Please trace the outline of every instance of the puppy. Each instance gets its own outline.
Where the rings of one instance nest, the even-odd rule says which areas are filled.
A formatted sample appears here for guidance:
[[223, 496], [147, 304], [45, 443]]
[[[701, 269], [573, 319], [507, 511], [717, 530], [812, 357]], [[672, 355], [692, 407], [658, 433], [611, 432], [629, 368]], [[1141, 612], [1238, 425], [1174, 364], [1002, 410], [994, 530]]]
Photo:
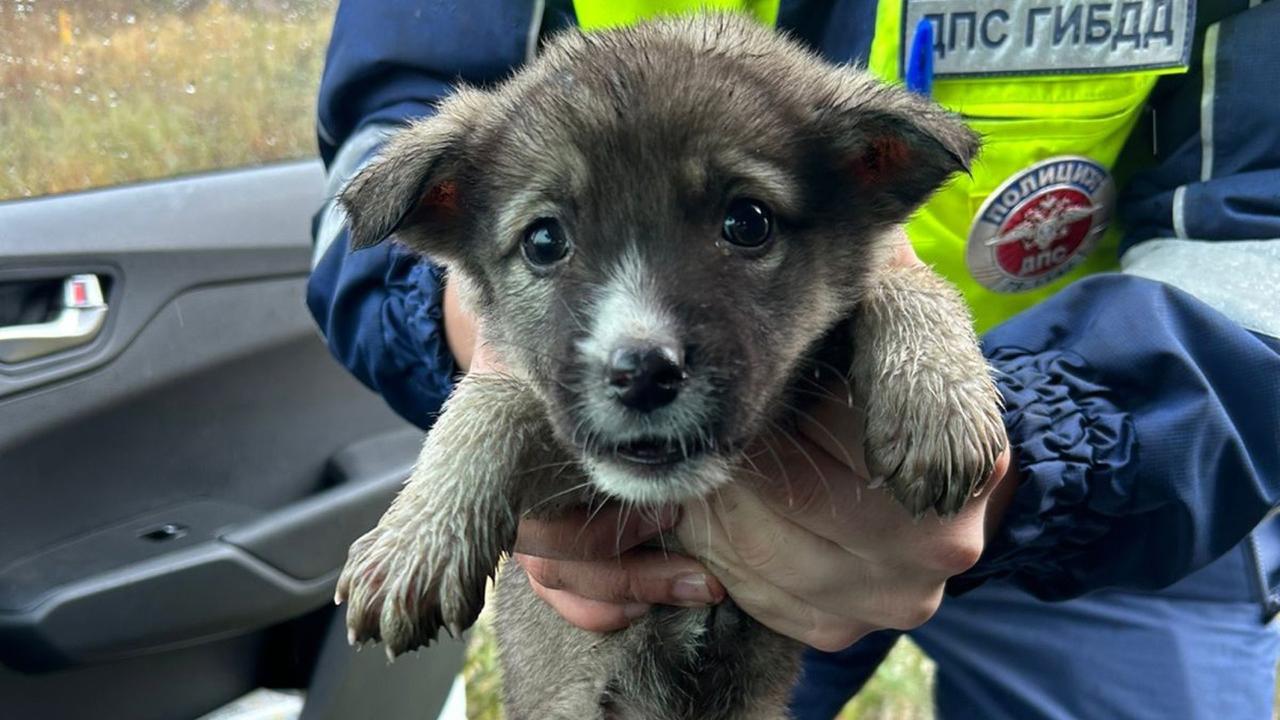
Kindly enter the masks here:
[[[966, 170], [979, 145], [972, 131], [928, 101], [877, 82], [857, 68], [831, 66], [789, 39], [740, 16], [706, 15], [592, 34], [562, 33], [533, 62], [494, 89], [459, 89], [430, 118], [402, 130], [341, 194], [356, 249], [390, 236], [445, 266], [510, 372], [463, 378], [427, 439], [415, 472], [377, 527], [354, 543], [338, 585], [353, 642], [381, 639], [391, 657], [430, 642], [443, 627], [456, 636], [474, 622], [501, 556], [513, 547], [518, 519], [528, 511], [549, 513], [599, 494], [639, 507], [697, 499], [730, 482], [747, 442], [771, 428], [787, 427], [814, 394], [811, 378], [816, 367], [841, 366], [866, 417], [865, 456], [874, 480], [914, 513], [955, 513], [991, 471], [1003, 441], [998, 398], [958, 293], [925, 267], [889, 268], [898, 225], [954, 172]], [[783, 719], [801, 648], [755, 623], [729, 602], [714, 609], [659, 608], [626, 630], [602, 636], [572, 628], [533, 596], [519, 568], [509, 563], [498, 583], [497, 618], [509, 718]]]

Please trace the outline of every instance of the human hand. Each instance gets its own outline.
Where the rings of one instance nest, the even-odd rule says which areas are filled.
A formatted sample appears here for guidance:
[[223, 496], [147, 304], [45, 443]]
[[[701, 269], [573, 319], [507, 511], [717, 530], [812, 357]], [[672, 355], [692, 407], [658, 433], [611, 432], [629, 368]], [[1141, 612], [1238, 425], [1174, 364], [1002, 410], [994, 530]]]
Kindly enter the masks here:
[[473, 369], [480, 373], [491, 369], [494, 361], [485, 343], [481, 342], [478, 324], [475, 316], [465, 310], [461, 303], [457, 284], [446, 280], [444, 286], [442, 302], [444, 335], [448, 346], [459, 369], [465, 372], [472, 371], [473, 360], [477, 366]]
[[[747, 474], [704, 502], [688, 504], [679, 515], [669, 508], [658, 517], [619, 522], [616, 508], [606, 509], [588, 524], [585, 512], [547, 521], [522, 521], [516, 555], [537, 594], [574, 625], [597, 632], [619, 629], [645, 613], [653, 603], [687, 606], [717, 604], [728, 593], [743, 610], [773, 630], [825, 651], [847, 647], [865, 634], [881, 628], [909, 629], [923, 623], [938, 609], [946, 580], [976, 563], [988, 534], [998, 523], [1015, 483], [1005, 479], [1010, 454], [1003, 453], [985, 492], [954, 518], [943, 520], [932, 513], [917, 521], [885, 492], [867, 487], [866, 472], [860, 466], [860, 417], [843, 405], [832, 403], [817, 409], [813, 420], [795, 436], [751, 449], [760, 474]], [[659, 549], [632, 549], [670, 525], [685, 550], [701, 559], [665, 554]], [[818, 422], [831, 429], [831, 436], [816, 427]]]

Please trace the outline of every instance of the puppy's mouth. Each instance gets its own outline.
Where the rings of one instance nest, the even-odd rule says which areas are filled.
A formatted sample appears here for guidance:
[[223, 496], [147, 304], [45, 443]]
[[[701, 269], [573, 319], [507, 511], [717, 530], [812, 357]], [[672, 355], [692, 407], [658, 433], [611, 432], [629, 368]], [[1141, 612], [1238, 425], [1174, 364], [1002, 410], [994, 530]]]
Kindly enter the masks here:
[[595, 486], [609, 496], [641, 504], [672, 503], [703, 496], [731, 479], [725, 455], [734, 451], [733, 446], [701, 433], [690, 433], [686, 435], [642, 435], [593, 443], [585, 453], [586, 467]]
[[703, 437], [665, 437], [653, 436], [639, 438], [615, 445], [605, 453], [609, 458], [628, 464], [656, 468], [675, 465], [699, 457], [711, 449]]

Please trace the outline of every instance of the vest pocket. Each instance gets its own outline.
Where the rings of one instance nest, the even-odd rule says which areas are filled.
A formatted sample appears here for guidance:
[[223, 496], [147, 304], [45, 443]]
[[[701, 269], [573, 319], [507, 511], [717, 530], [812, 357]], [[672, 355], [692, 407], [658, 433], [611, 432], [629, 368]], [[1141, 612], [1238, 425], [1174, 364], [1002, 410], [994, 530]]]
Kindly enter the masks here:
[[1115, 162], [1141, 113], [1142, 107], [1140, 102], [1123, 111], [1097, 117], [1041, 116], [1037, 117], [982, 117], [966, 116], [965, 121], [983, 137], [983, 147], [974, 165], [971, 182], [961, 182], [970, 194], [985, 197], [1007, 179], [1037, 162], [1052, 157], [1072, 155], [1085, 157], [1109, 169]]

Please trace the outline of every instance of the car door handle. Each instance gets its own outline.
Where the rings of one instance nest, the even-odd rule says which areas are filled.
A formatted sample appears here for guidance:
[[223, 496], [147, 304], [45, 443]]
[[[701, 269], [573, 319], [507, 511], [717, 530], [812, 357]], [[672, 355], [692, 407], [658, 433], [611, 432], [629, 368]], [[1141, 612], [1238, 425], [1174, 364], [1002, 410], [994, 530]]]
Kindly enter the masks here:
[[62, 289], [62, 304], [57, 316], [47, 322], [0, 327], [0, 363], [15, 363], [47, 356], [56, 352], [85, 344], [93, 340], [104, 326], [108, 308], [104, 300], [101, 284], [96, 274], [77, 274], [65, 278]]

